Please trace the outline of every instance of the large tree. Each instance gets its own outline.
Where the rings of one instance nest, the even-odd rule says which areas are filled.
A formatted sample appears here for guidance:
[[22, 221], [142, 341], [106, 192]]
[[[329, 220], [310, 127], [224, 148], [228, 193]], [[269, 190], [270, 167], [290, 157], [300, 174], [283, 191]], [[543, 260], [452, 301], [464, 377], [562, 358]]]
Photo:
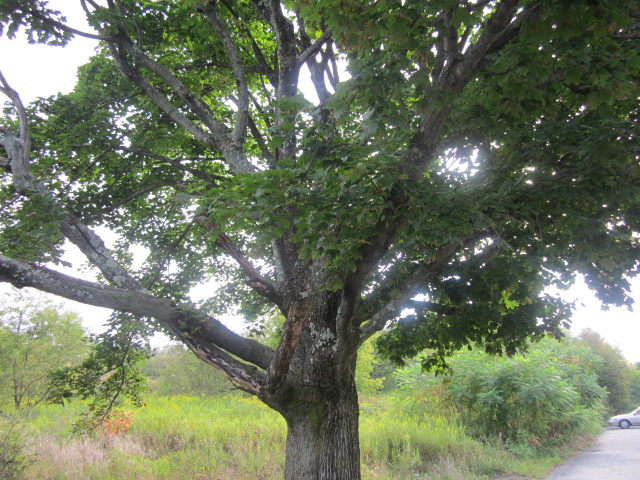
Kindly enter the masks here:
[[[24, 28], [34, 41], [65, 45], [75, 34], [96, 39], [97, 53], [81, 70], [75, 92], [23, 106], [16, 90], [3, 79], [0, 88], [12, 101], [3, 130], [4, 160], [0, 280], [150, 319], [181, 340], [202, 360], [282, 414], [288, 423], [286, 479], [359, 479], [358, 408], [354, 371], [358, 347], [375, 333], [386, 330], [377, 345], [396, 361], [430, 347], [429, 366], [441, 366], [447, 354], [468, 345], [483, 344], [489, 352], [514, 352], [533, 336], [560, 335], [572, 308], [543, 290], [549, 285], [567, 286], [579, 271], [598, 297], [607, 304], [630, 304], [628, 277], [638, 271], [639, 246], [638, 85], [638, 3], [626, 0], [332, 0], [80, 0], [94, 32], [80, 32], [41, 0], [8, 0], [0, 8], [0, 24], [10, 36]], [[274, 349], [230, 332], [216, 317], [230, 309], [253, 319], [279, 312], [286, 318], [280, 344]], [[99, 275], [94, 282], [56, 272], [65, 241], [77, 246]], [[194, 307], [188, 300], [189, 288], [209, 278], [219, 285], [207, 302]], [[128, 251], [133, 243], [150, 251], [142, 268], [133, 269]], [[118, 239], [110, 249], [95, 231], [105, 225]]]

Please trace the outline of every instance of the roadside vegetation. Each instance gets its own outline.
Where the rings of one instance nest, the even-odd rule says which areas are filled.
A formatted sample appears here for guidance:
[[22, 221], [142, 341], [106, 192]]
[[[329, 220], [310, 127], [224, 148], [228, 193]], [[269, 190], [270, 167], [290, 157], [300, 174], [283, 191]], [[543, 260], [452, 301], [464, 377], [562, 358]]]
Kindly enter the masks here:
[[[595, 333], [587, 330], [578, 338], [568, 338], [562, 343], [547, 339], [531, 346], [527, 354], [510, 357], [489, 356], [477, 350], [460, 352], [449, 359], [449, 372], [437, 375], [423, 372], [420, 357], [399, 369], [377, 355], [374, 340], [361, 349], [357, 375], [360, 394], [360, 432], [363, 479], [394, 480], [422, 478], [436, 480], [479, 480], [511, 475], [515, 478], [541, 478], [567, 454], [587, 444], [602, 428], [604, 418], [616, 409], [626, 410], [640, 404], [640, 369], [627, 363], [619, 352]], [[286, 425], [281, 417], [256, 399], [234, 389], [216, 370], [204, 369], [195, 357], [177, 344], [155, 351], [142, 370], [149, 390], [142, 408], [127, 400], [117, 399], [117, 408], [97, 424], [86, 415], [92, 399], [66, 399], [63, 405], [47, 403], [48, 394], [41, 381], [39, 392], [16, 404], [11, 386], [24, 383], [25, 378], [3, 378], [0, 419], [0, 479], [50, 480], [119, 479], [269, 480], [283, 478]], [[41, 324], [42, 311], [47, 311], [48, 332], [60, 332], [56, 325], [70, 321], [67, 313], [58, 314], [54, 306], [31, 304], [17, 331], [15, 310], [4, 310], [0, 334], [16, 339], [19, 333]], [[58, 363], [59, 349], [46, 348], [47, 343], [63, 342], [61, 338], [45, 333], [31, 336], [38, 345], [28, 351], [42, 355], [37, 364], [47, 364], [47, 355]], [[1, 371], [6, 373], [17, 355], [5, 344], [0, 357]], [[88, 339], [82, 345], [64, 365], [80, 364]], [[23, 342], [14, 342], [17, 348], [25, 349]], [[77, 331], [71, 328], [72, 336], [77, 342]]]

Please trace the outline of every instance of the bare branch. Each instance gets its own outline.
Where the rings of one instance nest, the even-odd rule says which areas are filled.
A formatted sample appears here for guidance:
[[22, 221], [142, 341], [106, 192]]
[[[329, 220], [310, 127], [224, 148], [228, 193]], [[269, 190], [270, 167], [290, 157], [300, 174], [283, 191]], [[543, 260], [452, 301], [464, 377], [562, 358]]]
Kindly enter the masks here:
[[100, 236], [99, 236], [91, 229], [71, 214], [67, 214], [65, 221], [60, 226], [62, 232], [73, 244], [77, 246], [92, 264], [98, 267], [101, 272], [109, 282], [118, 287], [141, 292], [148, 292], [136, 279], [127, 272], [125, 268], [116, 261]]
[[[20, 166], [14, 165], [21, 170], [29, 169], [28, 167], [31, 151], [31, 139], [27, 114], [19, 95], [8, 83], [2, 72], [0, 70], [0, 82], [1, 84], [0, 91], [10, 99], [16, 108], [19, 121], [19, 132], [20, 138], [19, 140], [12, 138], [8, 130], [4, 128], [5, 138], [7, 141], [4, 146], [7, 147], [20, 150], [20, 152], [15, 151], [13, 154], [9, 153], [9, 158], [10, 162], [20, 162]], [[8, 142], [11, 142], [13, 145], [9, 147]]]
[[330, 40], [332, 36], [332, 30], [327, 30], [311, 45], [307, 48], [295, 59], [298, 64], [303, 64], [310, 58], [316, 54], [321, 50], [322, 46]]
[[95, 34], [84, 32], [68, 26], [62, 23], [45, 16], [36, 11], [31, 10], [27, 12], [27, 13], [40, 20], [50, 25], [58, 28], [69, 33], [90, 39], [99, 40], [110, 42], [116, 41], [116, 38], [111, 36]]
[[244, 272], [247, 277], [248, 285], [259, 294], [272, 301], [283, 311], [284, 305], [283, 300], [272, 282], [261, 275], [253, 265], [233, 242], [230, 238], [221, 231], [218, 226], [203, 216], [197, 217], [196, 218], [208, 232], [218, 234], [215, 243], [231, 256]]

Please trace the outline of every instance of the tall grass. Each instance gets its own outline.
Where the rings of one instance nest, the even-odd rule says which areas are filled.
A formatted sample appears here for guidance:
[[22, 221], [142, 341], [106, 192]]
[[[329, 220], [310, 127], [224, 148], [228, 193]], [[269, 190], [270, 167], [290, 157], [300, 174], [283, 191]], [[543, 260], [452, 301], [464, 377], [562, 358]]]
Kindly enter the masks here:
[[[286, 426], [282, 418], [257, 400], [238, 396], [215, 397], [150, 397], [147, 406], [136, 412], [132, 426], [126, 434], [78, 438], [71, 434], [76, 408], [52, 406], [39, 409], [29, 420], [25, 435], [28, 439], [26, 453], [31, 460], [24, 472], [24, 480], [119, 480], [124, 479], [147, 480], [182, 479], [205, 480], [273, 480], [282, 478], [283, 473]], [[488, 446], [467, 436], [461, 426], [439, 417], [403, 412], [401, 404], [378, 397], [371, 397], [362, 402], [361, 429], [362, 470], [364, 480], [398, 480], [422, 478], [436, 480], [462, 480], [483, 479], [503, 473], [518, 473], [532, 476], [543, 475], [550, 466], [547, 462], [538, 474], [533, 462], [522, 461], [499, 446]]]

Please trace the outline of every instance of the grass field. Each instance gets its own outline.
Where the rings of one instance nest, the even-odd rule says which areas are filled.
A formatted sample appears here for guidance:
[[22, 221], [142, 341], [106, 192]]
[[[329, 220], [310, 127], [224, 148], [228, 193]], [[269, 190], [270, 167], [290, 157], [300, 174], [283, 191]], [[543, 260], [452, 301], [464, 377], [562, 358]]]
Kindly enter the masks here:
[[[286, 425], [280, 416], [255, 399], [236, 396], [217, 397], [155, 396], [148, 399], [148, 405], [127, 415], [121, 426], [127, 433], [116, 433], [118, 426], [91, 437], [79, 437], [71, 432], [81, 405], [40, 407], [30, 412], [17, 429], [24, 448], [26, 467], [19, 478], [30, 480], [74, 480], [89, 479], [112, 480], [169, 480], [182, 479], [205, 480], [259, 480], [282, 479]], [[485, 479], [510, 473], [533, 478], [542, 478], [549, 469], [561, 460], [556, 457], [534, 458], [518, 457], [500, 445], [488, 445], [467, 436], [459, 424], [440, 417], [411, 415], [403, 411], [401, 404], [389, 398], [371, 397], [361, 401], [361, 442], [363, 478], [373, 480], [397, 480], [421, 478], [435, 480]]]

